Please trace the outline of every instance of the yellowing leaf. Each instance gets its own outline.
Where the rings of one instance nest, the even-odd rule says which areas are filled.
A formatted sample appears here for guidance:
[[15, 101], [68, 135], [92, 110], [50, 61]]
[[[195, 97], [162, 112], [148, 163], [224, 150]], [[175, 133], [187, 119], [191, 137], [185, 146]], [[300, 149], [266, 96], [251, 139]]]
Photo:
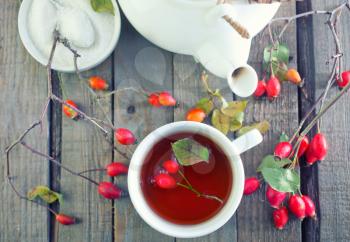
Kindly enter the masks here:
[[194, 165], [195, 164], [203, 161], [205, 162], [209, 162], [209, 150], [205, 147], [199, 143], [194, 140], [189, 138], [187, 138], [179, 140], [172, 144], [172, 149], [177, 160], [181, 165], [186, 166]]
[[197, 102], [196, 107], [201, 109], [208, 115], [212, 110], [214, 106], [213, 101], [207, 98], [203, 98], [201, 99]]
[[114, 15], [114, 7], [112, 3], [112, 0], [90, 0], [91, 7], [92, 7], [94, 11], [99, 12], [106, 12], [111, 14]]
[[233, 132], [237, 131], [238, 130], [242, 127], [244, 118], [244, 112], [241, 112], [237, 113], [235, 117], [231, 118], [230, 125], [230, 131]]
[[222, 113], [230, 117], [234, 117], [239, 113], [244, 112], [245, 108], [246, 109], [248, 101], [244, 100], [242, 101], [233, 101], [226, 103], [228, 104], [227, 107], [221, 109]]
[[51, 204], [52, 203], [58, 200], [61, 204], [63, 201], [62, 195], [51, 190], [46, 186], [38, 185], [40, 186], [36, 186], [36, 187], [29, 191], [27, 196], [29, 200], [33, 200], [37, 198], [40, 198], [47, 203]]
[[257, 129], [263, 134], [267, 132], [269, 130], [270, 126], [269, 122], [265, 120], [264, 121], [247, 126], [242, 127], [238, 132], [237, 135], [240, 136], [256, 128]]
[[230, 128], [230, 117], [223, 114], [220, 110], [216, 109], [215, 109], [212, 116], [212, 125], [226, 135], [228, 132]]

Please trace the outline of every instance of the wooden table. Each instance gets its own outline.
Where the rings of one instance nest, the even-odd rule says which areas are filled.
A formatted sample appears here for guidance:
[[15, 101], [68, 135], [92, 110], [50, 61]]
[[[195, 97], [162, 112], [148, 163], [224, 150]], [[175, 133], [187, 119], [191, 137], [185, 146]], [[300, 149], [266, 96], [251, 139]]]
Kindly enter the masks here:
[[[4, 157], [0, 165], [0, 242], [25, 241], [99, 242], [104, 241], [184, 241], [160, 234], [144, 223], [135, 211], [128, 198], [112, 202], [102, 200], [97, 193], [94, 186], [51, 165], [46, 161], [18, 147], [12, 155], [12, 170], [15, 185], [24, 193], [36, 185], [45, 184], [63, 193], [65, 201], [60, 210], [76, 216], [83, 222], [70, 227], [57, 226], [49, 213], [42, 208], [19, 199], [11, 189], [6, 179]], [[238, 211], [224, 227], [210, 235], [192, 241], [285, 241], [350, 241], [350, 118], [349, 113], [350, 99], [348, 94], [323, 118], [322, 129], [330, 142], [330, 151], [326, 160], [309, 168], [301, 167], [302, 191], [317, 201], [319, 221], [306, 220], [302, 223], [293, 218], [284, 231], [277, 231], [271, 224], [271, 209], [265, 201], [263, 189], [251, 196], [244, 197]], [[184, 119], [184, 114], [205, 92], [198, 79], [203, 67], [194, 62], [193, 58], [167, 52], [148, 42], [131, 27], [124, 18], [120, 41], [113, 55], [102, 64], [84, 75], [100, 74], [108, 80], [111, 88], [120, 89], [131, 86], [142, 87], [152, 90], [170, 90], [181, 103], [180, 107], [175, 109], [157, 109], [149, 107], [143, 98], [131, 91], [120, 92], [118, 96], [104, 102], [103, 107], [108, 117], [119, 126], [125, 126], [135, 131], [138, 137], [142, 138], [157, 127], [170, 122]], [[24, 129], [38, 117], [46, 96], [46, 69], [36, 62], [23, 47], [17, 31], [17, 14], [20, 2], [13, 0], [0, 0], [0, 146], [2, 150]], [[33, 132], [25, 141], [45, 152], [49, 153], [74, 170], [103, 166], [113, 160], [126, 160], [111, 149], [98, 130], [85, 122], [74, 122], [62, 116], [60, 106], [55, 104], [51, 109], [48, 121], [42, 132]], [[287, 30], [284, 40], [291, 49], [292, 58], [291, 65], [298, 68], [306, 80], [306, 90], [311, 100], [323, 90], [330, 67], [325, 63], [333, 53], [333, 41], [324, 23], [324, 17], [314, 17], [298, 21]], [[246, 176], [255, 175], [255, 169], [264, 155], [271, 153], [281, 131], [290, 133], [298, 126], [298, 122], [312, 103], [293, 85], [284, 85], [281, 98], [271, 103], [267, 100], [250, 102], [247, 113], [249, 121], [269, 119], [273, 127], [266, 136], [263, 144], [243, 155]], [[103, 117], [87, 90], [78, 81], [76, 75], [53, 73], [54, 80], [62, 79], [66, 97], [75, 98], [87, 113]], [[313, 9], [323, 9], [333, 7], [342, 1], [304, 0], [304, 2], [284, 4], [277, 15], [287, 16]], [[254, 40], [250, 57], [250, 63], [260, 72], [262, 50], [268, 42], [267, 34], [259, 36]], [[341, 38], [345, 52], [345, 68], [350, 69], [350, 17], [343, 17]], [[210, 82], [213, 87], [222, 89], [228, 99], [235, 99], [223, 80], [210, 75]], [[100, 173], [93, 173], [92, 177], [97, 180], [109, 179]], [[126, 178], [117, 178], [117, 183], [124, 187]], [[63, 95], [59, 85], [54, 85], [56, 94]], [[329, 95], [334, 95], [338, 90], [334, 87]]]

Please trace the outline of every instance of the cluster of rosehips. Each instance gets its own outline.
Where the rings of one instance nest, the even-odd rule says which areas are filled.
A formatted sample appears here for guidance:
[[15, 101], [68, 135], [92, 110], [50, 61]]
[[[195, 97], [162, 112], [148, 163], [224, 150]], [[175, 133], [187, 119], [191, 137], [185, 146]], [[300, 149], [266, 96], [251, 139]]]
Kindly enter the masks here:
[[[125, 195], [125, 192], [115, 185], [114, 183], [110, 182], [103, 181], [98, 184], [98, 193], [103, 197], [107, 199], [118, 199]], [[112, 162], [105, 167], [106, 174], [111, 177], [115, 177], [120, 175], [127, 174], [128, 170], [128, 167], [124, 164], [120, 162]], [[63, 225], [71, 225], [76, 223], [75, 218], [64, 214], [55, 214], [55, 217], [56, 221]]]
[[161, 91], [163, 92], [154, 92], [148, 95], [148, 101], [151, 105], [155, 107], [159, 107], [163, 106], [168, 107], [176, 106], [177, 105], [177, 101], [176, 100], [170, 93], [166, 91]]
[[[312, 139], [309, 143], [309, 139], [306, 135], [302, 139], [297, 150], [297, 158], [299, 158], [305, 154], [306, 154], [306, 162], [309, 166], [313, 164], [317, 161], [321, 161], [324, 160], [327, 154], [328, 150], [328, 145], [325, 136], [321, 133], [317, 133]], [[279, 142], [276, 146], [274, 150], [274, 155], [282, 159], [287, 158], [293, 155], [293, 148], [292, 144], [288, 141], [282, 141], [284, 142]]]
[[[279, 96], [281, 91], [281, 85], [280, 81], [276, 76], [272, 74], [267, 82], [266, 83], [264, 79], [259, 81], [258, 80], [258, 85], [253, 95], [257, 98], [262, 97], [266, 92], [268, 99], [272, 101], [273, 100]], [[300, 85], [302, 84], [302, 80], [297, 70], [291, 68], [287, 71], [286, 75], [286, 79], [292, 83], [297, 84], [295, 85]]]
[[[290, 194], [285, 192], [281, 192], [274, 189], [268, 185], [266, 192], [266, 197], [271, 207], [275, 209], [272, 214], [274, 224], [277, 229], [283, 229], [287, 223], [289, 219], [288, 211], [287, 207], [282, 204], [288, 196], [288, 207], [290, 212], [294, 214], [296, 218], [302, 220], [306, 217], [316, 219], [316, 212], [315, 205], [311, 198], [306, 195]], [[260, 186], [259, 180], [255, 177], [250, 177], [245, 180], [244, 195], [249, 195], [255, 192]]]
[[[266, 93], [267, 96], [269, 100], [273, 100], [280, 95], [281, 89], [281, 83], [279, 79], [274, 75], [271, 75], [270, 79], [269, 79], [266, 83], [264, 79], [259, 81], [256, 89], [253, 95], [257, 98], [261, 97]], [[286, 79], [290, 82], [300, 86], [303, 82], [297, 70], [290, 68], [286, 73]], [[340, 88], [344, 88], [349, 82], [350, 84], [350, 69], [349, 71], [345, 71], [341, 74], [340, 78], [337, 78], [336, 82], [339, 87]]]
[[175, 178], [169, 174], [176, 174], [179, 170], [180, 168], [179, 163], [173, 160], [167, 160], [162, 163], [162, 168], [154, 177], [154, 183], [159, 187], [165, 189], [171, 189], [176, 187], [177, 186], [177, 182]]

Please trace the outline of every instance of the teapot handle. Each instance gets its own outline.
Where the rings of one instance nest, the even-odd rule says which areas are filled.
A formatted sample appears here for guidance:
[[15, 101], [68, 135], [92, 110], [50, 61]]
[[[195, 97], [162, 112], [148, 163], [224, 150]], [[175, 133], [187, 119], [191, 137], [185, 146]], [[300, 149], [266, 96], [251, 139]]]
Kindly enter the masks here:
[[262, 134], [256, 129], [254, 129], [234, 140], [233, 143], [238, 154], [241, 154], [250, 149], [256, 146], [262, 142], [263, 140]]
[[215, 23], [223, 18], [234, 30], [238, 32], [239, 36], [240, 34], [242, 38], [248, 39], [251, 37], [247, 29], [241, 24], [236, 20], [237, 16], [236, 11], [231, 4], [227, 3], [222, 3], [224, 4], [218, 4], [210, 10], [206, 17], [206, 20], [209, 25]]

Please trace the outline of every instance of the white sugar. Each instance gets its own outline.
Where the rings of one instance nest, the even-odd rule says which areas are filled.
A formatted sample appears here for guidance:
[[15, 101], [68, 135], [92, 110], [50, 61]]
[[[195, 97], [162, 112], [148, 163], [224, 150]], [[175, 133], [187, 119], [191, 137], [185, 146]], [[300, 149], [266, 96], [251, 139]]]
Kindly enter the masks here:
[[[91, 65], [96, 61], [96, 57], [108, 47], [111, 43], [112, 38], [116, 25], [114, 16], [107, 13], [97, 13], [91, 7], [90, 0], [60, 0], [58, 4], [54, 4], [49, 0], [33, 0], [27, 19], [30, 36], [37, 49], [48, 58], [52, 46], [53, 38], [53, 30], [58, 29], [62, 36], [67, 38], [74, 49], [76, 49], [81, 56], [78, 62], [79, 66], [84, 66]], [[53, 61], [53, 64], [69, 68], [74, 66], [73, 57], [72, 53], [60, 43], [57, 47]]]

